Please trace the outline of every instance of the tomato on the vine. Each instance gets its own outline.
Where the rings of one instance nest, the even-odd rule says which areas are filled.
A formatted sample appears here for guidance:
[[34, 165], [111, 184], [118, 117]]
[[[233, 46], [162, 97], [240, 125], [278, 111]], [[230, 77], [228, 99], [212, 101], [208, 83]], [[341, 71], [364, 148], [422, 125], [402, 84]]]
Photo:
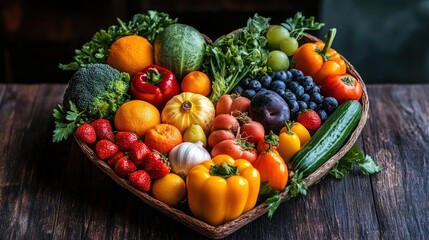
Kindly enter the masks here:
[[321, 87], [321, 91], [324, 96], [330, 96], [335, 98], [338, 102], [340, 104], [348, 100], [360, 100], [362, 95], [362, 90], [363, 92], [362, 86], [353, 75], [347, 74], [333, 74], [326, 78]]

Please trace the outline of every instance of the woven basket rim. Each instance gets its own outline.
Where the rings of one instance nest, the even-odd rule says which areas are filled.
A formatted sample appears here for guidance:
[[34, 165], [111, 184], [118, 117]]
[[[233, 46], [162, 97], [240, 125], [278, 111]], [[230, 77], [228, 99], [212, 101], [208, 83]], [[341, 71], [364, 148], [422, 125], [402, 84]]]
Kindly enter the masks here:
[[[198, 232], [207, 237], [214, 239], [219, 239], [228, 236], [242, 227], [268, 212], [267, 203], [262, 203], [235, 219], [218, 226], [214, 226], [206, 223], [176, 208], [170, 206], [154, 198], [147, 193], [142, 192], [131, 186], [128, 180], [120, 178], [114, 173], [112, 169], [105, 161], [98, 159], [94, 151], [86, 144], [80, 140], [74, 135], [74, 139], [89, 160], [95, 164], [100, 170], [106, 174], [122, 187], [128, 190], [147, 204], [188, 227]], [[369, 101], [365, 83], [359, 74], [350, 62], [341, 55], [341, 58], [347, 63], [347, 72], [356, 78], [362, 86], [363, 92], [361, 100], [362, 110], [361, 118], [357, 126], [347, 141], [334, 156], [313, 173], [303, 180], [308, 187], [318, 182], [347, 152], [355, 143], [364, 127], [369, 115]], [[322, 41], [311, 34], [304, 34], [302, 40], [310, 42]], [[288, 196], [288, 192], [282, 192], [282, 202], [285, 202]], [[204, 35], [208, 43], [212, 42], [208, 37]]]

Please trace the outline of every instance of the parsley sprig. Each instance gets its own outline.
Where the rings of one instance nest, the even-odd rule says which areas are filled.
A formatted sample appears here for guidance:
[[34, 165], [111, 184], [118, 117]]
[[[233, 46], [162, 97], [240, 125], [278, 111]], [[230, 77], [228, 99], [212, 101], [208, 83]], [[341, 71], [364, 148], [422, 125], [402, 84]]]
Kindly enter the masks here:
[[253, 18], [248, 19], [246, 27], [239, 29], [232, 34], [224, 35], [214, 42], [213, 45], [208, 45], [206, 49], [205, 61], [203, 65], [205, 70], [212, 78], [212, 92], [209, 98], [215, 103], [220, 96], [231, 91], [238, 83], [242, 79], [246, 76], [255, 76], [262, 71], [265, 65], [266, 58], [268, 55], [267, 41], [265, 34], [269, 26], [269, 19], [255, 14]]
[[53, 142], [59, 142], [63, 140], [66, 140], [69, 136], [73, 134], [78, 125], [86, 121], [85, 111], [79, 111], [78, 107], [71, 101], [69, 100], [70, 110], [65, 111], [62, 105], [58, 105], [58, 107], [53, 110], [53, 115], [55, 123], [55, 128], [53, 132]]
[[337, 163], [329, 172], [329, 174], [333, 175], [335, 178], [340, 179], [344, 178], [354, 167], [354, 166], [358, 166], [360, 170], [363, 174], [368, 175], [376, 173], [382, 170], [382, 167], [375, 162], [371, 156], [365, 155], [361, 149], [355, 144]]
[[308, 17], [303, 16], [301, 12], [297, 12], [294, 16], [293, 18], [289, 18], [285, 20], [286, 21], [280, 24], [287, 29], [290, 33], [290, 36], [297, 38], [295, 39], [300, 39], [305, 32], [307, 31], [314, 30], [318, 30], [324, 26], [326, 24], [319, 22], [315, 21], [315, 20], [314, 16]]

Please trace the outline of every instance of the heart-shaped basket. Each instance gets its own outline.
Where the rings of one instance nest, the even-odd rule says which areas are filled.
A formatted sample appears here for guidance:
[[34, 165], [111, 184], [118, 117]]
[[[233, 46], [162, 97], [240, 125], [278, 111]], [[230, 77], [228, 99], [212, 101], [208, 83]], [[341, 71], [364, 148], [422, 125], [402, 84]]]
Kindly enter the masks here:
[[[90, 147], [75, 136], [74, 139], [87, 157], [106, 174], [122, 187], [128, 190], [147, 204], [183, 224], [207, 237], [214, 239], [218, 239], [226, 237], [257, 218], [268, 212], [268, 206], [265, 202], [258, 205], [254, 208], [235, 219], [218, 226], [213, 226], [193, 217], [188, 209], [182, 209], [171, 207], [164, 203], [154, 198], [149, 194], [141, 191], [131, 186], [128, 180], [119, 177], [115, 174], [110, 166], [104, 161], [99, 159]], [[347, 141], [336, 154], [318, 169], [303, 181], [308, 187], [315, 183], [328, 173], [328, 172], [347, 152], [355, 143], [361, 132], [368, 118], [369, 102], [365, 84], [361, 77], [352, 65], [342, 56], [347, 65], [347, 72], [356, 78], [362, 86], [363, 92], [361, 100], [362, 108], [362, 113], [360, 121]], [[305, 42], [311, 42], [322, 41], [316, 37], [306, 33], [301, 40]], [[282, 202], [284, 202], [288, 196], [288, 192], [282, 192]]]

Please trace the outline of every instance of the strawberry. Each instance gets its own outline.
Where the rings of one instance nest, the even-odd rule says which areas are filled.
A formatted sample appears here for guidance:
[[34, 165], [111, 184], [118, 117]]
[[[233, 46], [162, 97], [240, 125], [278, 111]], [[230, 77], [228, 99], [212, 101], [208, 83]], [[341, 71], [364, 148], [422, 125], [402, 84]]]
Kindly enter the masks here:
[[103, 140], [100, 140], [96, 143], [95, 148], [96, 155], [101, 159], [107, 159], [111, 157], [116, 153], [118, 152], [118, 146], [114, 143], [109, 140], [105, 139], [101, 139]]
[[297, 117], [297, 122], [301, 123], [305, 128], [312, 131], [316, 131], [320, 127], [322, 122], [320, 117], [317, 113], [317, 112], [311, 109], [307, 109], [300, 112]]
[[115, 136], [115, 140], [117, 145], [118, 145], [120, 151], [127, 151], [130, 149], [131, 145], [138, 141], [138, 136], [136, 133], [127, 131], [118, 131]]
[[119, 151], [117, 152], [111, 157], [107, 159], [107, 162], [109, 166], [114, 167], [117, 161], [121, 158], [127, 155], [124, 153], [125, 152]]
[[90, 144], [95, 142], [97, 139], [95, 128], [91, 125], [87, 123], [85, 123], [83, 124], [78, 126], [76, 130], [76, 136], [81, 140], [86, 143]]
[[131, 161], [132, 161], [138, 166], [142, 164], [150, 152], [150, 150], [145, 143], [141, 141], [138, 141], [132, 145], [131, 146], [129, 150], [129, 157]]
[[151, 180], [150, 176], [146, 171], [142, 170], [138, 170], [133, 172], [129, 175], [129, 180], [131, 185], [140, 190], [146, 192], [150, 190], [151, 184]]
[[115, 174], [122, 178], [128, 178], [129, 175], [133, 172], [137, 170], [137, 168], [135, 164], [125, 156], [126, 157], [120, 157], [122, 158], [118, 159], [114, 167], [114, 170]]
[[90, 123], [95, 129], [98, 139], [107, 139], [113, 142], [115, 141], [115, 136], [112, 129], [111, 123], [106, 119], [101, 118], [95, 120]]
[[170, 172], [170, 167], [168, 161], [166, 157], [160, 153], [156, 151], [150, 151], [146, 159], [143, 163], [143, 169], [148, 172], [152, 180], [160, 178], [166, 175]]

